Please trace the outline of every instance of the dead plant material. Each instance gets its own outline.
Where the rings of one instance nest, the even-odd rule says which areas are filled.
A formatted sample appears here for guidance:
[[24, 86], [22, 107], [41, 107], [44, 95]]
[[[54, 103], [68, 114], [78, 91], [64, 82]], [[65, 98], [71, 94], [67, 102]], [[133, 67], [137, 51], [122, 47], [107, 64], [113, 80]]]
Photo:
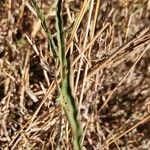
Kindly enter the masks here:
[[[83, 130], [82, 141], [83, 149], [92, 150], [100, 150], [104, 149], [113, 150], [135, 149], [144, 150], [148, 150], [150, 146], [150, 125], [150, 50], [149, 46], [150, 38], [150, 0], [134, 0], [130, 1], [122, 0], [107, 1], [101, 0], [86, 0], [82, 1], [76, 0], [64, 0], [62, 7], [63, 20], [64, 24], [65, 39], [67, 46], [66, 56], [70, 58], [71, 64], [71, 82], [73, 94], [79, 111], [79, 117]], [[56, 81], [55, 75], [58, 75], [60, 70], [55, 70], [54, 58], [49, 51], [47, 36], [41, 26], [41, 23], [32, 5], [30, 0], [0, 0], [0, 150], [8, 149], [13, 150], [19, 149], [52, 150], [60, 149], [65, 150], [72, 150], [72, 136], [70, 128], [64, 113], [58, 102], [56, 101], [58, 93], [57, 85], [60, 81]], [[38, 5], [44, 14], [48, 28], [51, 31], [54, 42], [57, 46], [55, 23], [55, 0], [46, 1], [38, 0]]]

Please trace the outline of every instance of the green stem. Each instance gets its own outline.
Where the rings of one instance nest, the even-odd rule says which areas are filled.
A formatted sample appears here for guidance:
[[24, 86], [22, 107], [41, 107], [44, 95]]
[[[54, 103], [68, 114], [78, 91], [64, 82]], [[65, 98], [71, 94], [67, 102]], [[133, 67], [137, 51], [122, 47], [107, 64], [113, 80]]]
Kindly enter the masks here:
[[77, 118], [78, 112], [75, 102], [75, 100], [72, 94], [70, 82], [71, 73], [70, 70], [71, 66], [70, 63], [69, 58], [66, 57], [65, 53], [66, 49], [65, 38], [63, 28], [62, 11], [62, 6], [61, 8], [62, 2], [62, 0], [57, 0], [56, 3], [56, 22], [57, 38], [58, 48], [56, 48], [50, 32], [46, 25], [45, 17], [44, 16], [40, 10], [36, 2], [36, 0], [32, 0], [32, 3], [34, 7], [37, 12], [39, 18], [40, 18], [42, 25], [43, 28], [47, 35], [48, 41], [52, 51], [52, 52], [56, 63], [58, 60], [61, 69], [60, 73], [61, 81], [59, 84], [59, 90], [60, 98], [59, 99], [65, 112], [67, 119], [71, 128], [73, 140], [73, 146], [74, 150], [82, 150], [81, 141], [82, 132], [80, 124]]
[[73, 142], [73, 146], [75, 150], [81, 150], [82, 148], [80, 143], [82, 134], [80, 124], [77, 118], [78, 113], [77, 108], [75, 103], [75, 99], [73, 98], [71, 89], [70, 80], [70, 75], [71, 77], [70, 70], [70, 63], [69, 58], [66, 57], [65, 53], [66, 49], [65, 44], [65, 38], [63, 30], [63, 24], [61, 12], [62, 12], [61, 8], [62, 0], [57, 0], [56, 18], [57, 39], [58, 41], [58, 52], [60, 60], [61, 70], [61, 82], [60, 89], [61, 87], [60, 93], [61, 97], [62, 97], [66, 104], [63, 107], [69, 123], [72, 130]]

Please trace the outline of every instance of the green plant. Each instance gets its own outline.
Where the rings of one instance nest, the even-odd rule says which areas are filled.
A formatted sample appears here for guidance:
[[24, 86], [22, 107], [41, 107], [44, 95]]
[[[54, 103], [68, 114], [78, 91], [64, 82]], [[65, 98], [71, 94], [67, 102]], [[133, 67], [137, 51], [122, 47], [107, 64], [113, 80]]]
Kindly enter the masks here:
[[64, 110], [69, 123], [72, 131], [73, 141], [73, 146], [75, 150], [81, 150], [82, 148], [81, 144], [80, 144], [82, 132], [80, 124], [77, 118], [78, 113], [74, 98], [73, 98], [71, 90], [70, 79], [71, 74], [70, 69], [70, 63], [69, 58], [65, 55], [66, 49], [65, 39], [63, 26], [63, 22], [61, 12], [62, 14], [62, 9], [61, 4], [62, 6], [62, 0], [57, 0], [56, 3], [56, 24], [57, 36], [57, 40], [58, 46], [56, 47], [53, 40], [50, 32], [48, 28], [47, 29], [46, 21], [44, 16], [40, 10], [36, 2], [36, 0], [32, 0], [32, 3], [37, 12], [39, 18], [40, 18], [42, 25], [42, 26], [45, 31], [47, 35], [50, 50], [54, 57], [55, 62], [56, 66], [56, 69], [60, 69], [59, 75], [56, 78], [57, 82], [58, 81], [60, 77], [60, 82], [58, 83], [59, 95], [58, 101], [59, 101], [62, 106]]

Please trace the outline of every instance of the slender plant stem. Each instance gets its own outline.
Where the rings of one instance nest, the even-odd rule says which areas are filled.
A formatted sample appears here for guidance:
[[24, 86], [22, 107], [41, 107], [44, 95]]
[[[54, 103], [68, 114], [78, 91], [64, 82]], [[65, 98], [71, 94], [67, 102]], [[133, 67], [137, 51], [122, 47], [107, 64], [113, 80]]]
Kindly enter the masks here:
[[37, 12], [38, 16], [40, 19], [42, 23], [42, 26], [47, 35], [48, 41], [49, 41], [49, 45], [53, 54], [55, 61], [55, 62], [59, 62], [60, 72], [59, 77], [60, 75], [61, 81], [60, 83], [59, 81], [59, 97], [58, 99], [63, 108], [65, 112], [65, 114], [70, 125], [72, 131], [73, 145], [74, 150], [81, 150], [82, 148], [81, 143], [81, 139], [82, 133], [81, 126], [77, 118], [78, 112], [76, 105], [75, 100], [72, 94], [70, 82], [71, 73], [70, 70], [71, 67], [69, 58], [65, 55], [66, 50], [66, 46], [64, 33], [63, 28], [62, 9], [62, 0], [57, 0], [56, 3], [56, 23], [57, 37], [57, 41], [58, 45], [56, 49], [56, 47], [53, 40], [51, 36], [51, 34], [46, 25], [45, 17], [44, 16], [40, 10], [36, 2], [36, 0], [32, 0], [32, 3]]

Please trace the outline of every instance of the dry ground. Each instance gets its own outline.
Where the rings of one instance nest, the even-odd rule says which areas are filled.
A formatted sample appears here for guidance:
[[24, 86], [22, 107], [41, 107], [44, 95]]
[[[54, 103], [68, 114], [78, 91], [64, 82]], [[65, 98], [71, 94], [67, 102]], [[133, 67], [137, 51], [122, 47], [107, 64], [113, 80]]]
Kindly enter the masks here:
[[[79, 117], [83, 130], [83, 149], [92, 150], [100, 150], [104, 149], [113, 150], [148, 150], [150, 146], [150, 47], [150, 0], [99, 0], [64, 0], [63, 7], [64, 28], [67, 44], [71, 52], [70, 58], [72, 62], [72, 86], [73, 92], [79, 111]], [[48, 50], [48, 45], [46, 35], [41, 27], [40, 22], [30, 0], [0, 0], [0, 150], [5, 150], [9, 149], [14, 150], [58, 150], [56, 149], [72, 150], [71, 137], [71, 133], [66, 118], [62, 109], [56, 100], [57, 96], [57, 90], [55, 84], [52, 84], [55, 79], [53, 59]], [[56, 37], [55, 22], [55, 8], [52, 0], [38, 0], [40, 7], [47, 19], [47, 23], [55, 41]]]

